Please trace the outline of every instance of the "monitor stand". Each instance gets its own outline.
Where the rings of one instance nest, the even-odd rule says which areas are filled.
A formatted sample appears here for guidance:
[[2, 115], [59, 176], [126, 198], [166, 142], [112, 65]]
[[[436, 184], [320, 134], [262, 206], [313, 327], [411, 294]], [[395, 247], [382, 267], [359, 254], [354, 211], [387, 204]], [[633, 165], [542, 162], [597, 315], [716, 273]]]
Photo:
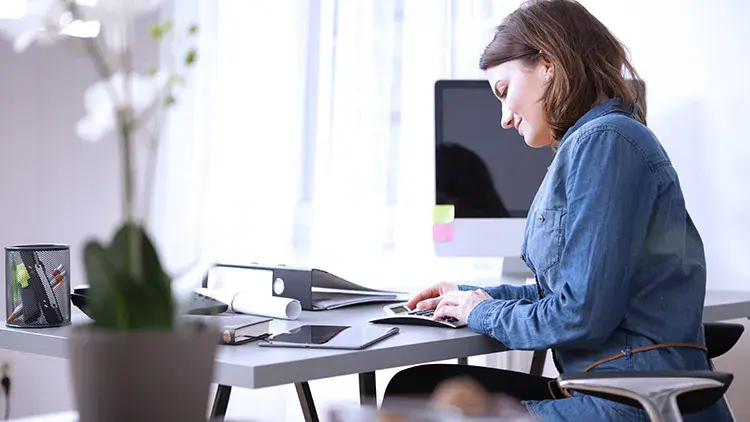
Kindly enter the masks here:
[[501, 276], [501, 283], [515, 285], [526, 285], [529, 278], [533, 279], [534, 275], [523, 260], [520, 257], [511, 256], [507, 257], [503, 257], [503, 260]]

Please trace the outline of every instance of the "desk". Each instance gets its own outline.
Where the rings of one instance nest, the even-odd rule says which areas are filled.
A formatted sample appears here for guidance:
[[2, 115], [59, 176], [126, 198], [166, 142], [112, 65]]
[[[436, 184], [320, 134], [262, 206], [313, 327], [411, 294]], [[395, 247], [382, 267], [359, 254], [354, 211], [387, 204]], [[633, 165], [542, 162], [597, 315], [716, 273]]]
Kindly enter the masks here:
[[[467, 329], [458, 330], [415, 326], [401, 326], [399, 334], [386, 339], [365, 350], [351, 351], [300, 349], [260, 348], [255, 342], [239, 346], [219, 346], [215, 363], [214, 383], [219, 384], [212, 410], [212, 417], [225, 415], [232, 386], [253, 389], [294, 383], [307, 421], [317, 421], [317, 414], [307, 381], [344, 375], [359, 374], [360, 397], [362, 403], [375, 404], [375, 371], [395, 367], [414, 365], [429, 362], [493, 353], [507, 350], [502, 344], [487, 337], [476, 334]], [[2, 324], [0, 328], [0, 348], [34, 354], [67, 359], [68, 354], [67, 341], [71, 326], [42, 329], [27, 329], [9, 328]], [[305, 312], [295, 321], [274, 320], [271, 327], [273, 332], [281, 332], [303, 324], [365, 324], [368, 319], [383, 315], [383, 305], [366, 305], [319, 312]], [[80, 324], [91, 320], [75, 307], [72, 316], [73, 324]]]
[[[317, 415], [307, 381], [344, 375], [359, 374], [360, 398], [363, 404], [375, 404], [375, 371], [385, 369], [506, 351], [505, 346], [487, 337], [473, 333], [468, 329], [457, 330], [414, 326], [401, 326], [401, 333], [364, 350], [354, 351], [262, 348], [252, 343], [240, 346], [220, 346], [217, 352], [214, 380], [219, 385], [213, 405], [212, 416], [221, 416], [225, 414], [232, 387], [260, 388], [294, 383], [307, 421], [317, 421]], [[45, 329], [16, 329], [1, 325], [0, 330], [0, 348], [34, 354], [67, 359], [67, 340], [71, 326]], [[297, 321], [275, 320], [271, 330], [278, 332], [304, 324], [356, 324], [383, 313], [381, 305], [367, 305], [320, 312], [303, 312]], [[750, 317], [750, 292], [708, 291], [704, 313], [705, 322]], [[89, 319], [77, 310], [73, 314], [73, 324], [79, 324]]]

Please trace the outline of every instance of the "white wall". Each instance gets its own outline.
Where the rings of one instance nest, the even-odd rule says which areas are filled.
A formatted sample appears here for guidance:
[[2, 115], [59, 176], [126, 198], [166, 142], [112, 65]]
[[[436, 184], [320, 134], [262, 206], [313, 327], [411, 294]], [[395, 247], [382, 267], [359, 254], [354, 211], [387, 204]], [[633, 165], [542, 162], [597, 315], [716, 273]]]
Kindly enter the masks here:
[[[71, 267], [69, 272], [72, 286], [85, 283], [80, 253], [85, 240], [92, 236], [109, 239], [120, 216], [119, 150], [114, 139], [107, 139], [95, 144], [80, 140], [74, 132], [76, 122], [84, 116], [83, 92], [95, 79], [95, 70], [76, 44], [69, 43], [51, 48], [33, 48], [21, 54], [14, 53], [9, 43], [2, 40], [0, 44], [0, 141], [3, 151], [0, 155], [0, 197], [4, 198], [0, 213], [0, 245], [43, 242], [65, 243], [71, 245]], [[73, 408], [66, 361], [0, 350], [0, 361], [11, 363], [11, 416], [16, 417]], [[139, 56], [147, 61], [155, 58], [155, 50], [140, 37], [136, 43]], [[4, 299], [1, 306], [5, 316]]]
[[[744, 269], [745, 256], [750, 250], [750, 230], [746, 226], [750, 203], [744, 169], [750, 161], [750, 149], [745, 122], [750, 112], [746, 97], [750, 90], [750, 25], [750, 2], [739, 0], [718, 0], [713, 2], [665, 0], [647, 3], [643, 0], [589, 0], [583, 2], [631, 48], [635, 64], [648, 84], [650, 126], [656, 131], [671, 154], [683, 182], [690, 210], [704, 237], [709, 261], [709, 287], [750, 290], [750, 277]], [[82, 91], [94, 78], [89, 62], [67, 48], [35, 49], [22, 55], [14, 55], [7, 43], [0, 43], [0, 130], [3, 152], [0, 156], [0, 192], [6, 206], [0, 208], [0, 245], [24, 242], [66, 242], [74, 248], [71, 275], [80, 282], [83, 276], [79, 253], [83, 240], [90, 235], [108, 236], [119, 214], [119, 189], [117, 149], [113, 141], [90, 145], [76, 138], [72, 128], [83, 113]], [[0, 351], [0, 361], [11, 361], [13, 383], [11, 415], [15, 417], [73, 408], [65, 361]], [[750, 404], [744, 399], [750, 390], [750, 334], [746, 334], [740, 345], [718, 362], [719, 369], [732, 371], [737, 376], [729, 396], [739, 420], [750, 419]], [[240, 419], [262, 414], [266, 420], [275, 414], [286, 414], [290, 421], [300, 417], [295, 403], [265, 402], [279, 397], [270, 390], [237, 392], [230, 404], [230, 415]], [[35, 163], [54, 162], [46, 174], [22, 161], [32, 155]], [[18, 192], [28, 184], [39, 190], [32, 198], [23, 198]], [[356, 400], [356, 377], [343, 378], [352, 387], [349, 399]], [[324, 387], [330, 380], [312, 383], [313, 392]], [[261, 409], [247, 406], [247, 402], [267, 404]], [[382, 387], [388, 378], [378, 377]]]
[[[117, 147], [113, 141], [92, 145], [78, 139], [74, 132], [75, 122], [83, 115], [82, 92], [93, 79], [93, 71], [89, 63], [66, 48], [33, 49], [22, 55], [16, 55], [4, 41], [0, 46], [0, 90], [3, 94], [0, 103], [0, 136], [3, 152], [0, 156], [0, 195], [5, 199], [0, 210], [0, 242], [3, 246], [16, 243], [55, 242], [70, 244], [72, 249], [70, 276], [73, 284], [80, 284], [83, 277], [79, 251], [85, 238], [90, 235], [105, 235], [111, 230], [118, 213]], [[15, 417], [71, 408], [66, 361], [0, 351], [0, 360], [11, 362], [11, 416]]]

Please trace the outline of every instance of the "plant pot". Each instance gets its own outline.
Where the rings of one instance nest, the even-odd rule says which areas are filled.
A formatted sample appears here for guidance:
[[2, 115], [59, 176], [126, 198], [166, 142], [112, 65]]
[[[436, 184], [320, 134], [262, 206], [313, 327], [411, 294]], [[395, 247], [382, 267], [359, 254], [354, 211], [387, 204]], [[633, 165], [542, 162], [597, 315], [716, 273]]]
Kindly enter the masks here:
[[214, 326], [176, 331], [132, 332], [126, 333], [105, 331], [87, 325], [73, 327], [69, 343], [69, 360], [76, 404], [80, 422], [158, 421], [205, 422], [214, 367], [214, 360], [219, 336]]

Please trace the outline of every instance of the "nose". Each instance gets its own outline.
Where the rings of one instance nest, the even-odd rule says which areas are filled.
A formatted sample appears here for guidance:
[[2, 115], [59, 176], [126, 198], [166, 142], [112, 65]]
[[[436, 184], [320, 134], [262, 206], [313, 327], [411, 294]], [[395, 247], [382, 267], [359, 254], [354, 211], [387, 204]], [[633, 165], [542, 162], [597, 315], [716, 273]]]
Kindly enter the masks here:
[[502, 115], [501, 124], [504, 129], [508, 129], [512, 127], [514, 127], [514, 114], [504, 105], [503, 104], [502, 111]]

